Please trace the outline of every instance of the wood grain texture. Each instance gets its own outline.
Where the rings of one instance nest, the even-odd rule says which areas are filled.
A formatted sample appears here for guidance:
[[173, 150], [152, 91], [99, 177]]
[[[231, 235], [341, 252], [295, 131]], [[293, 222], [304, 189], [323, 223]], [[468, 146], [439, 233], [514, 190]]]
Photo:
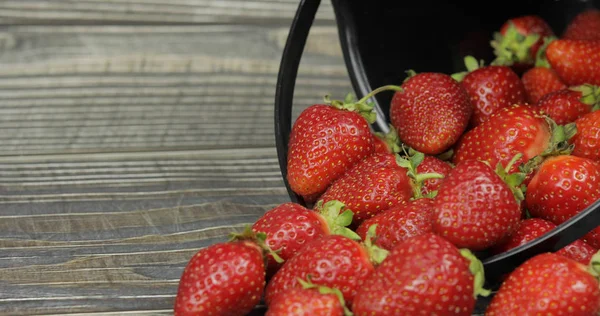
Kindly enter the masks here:
[[[0, 3], [0, 24], [64, 24], [68, 23], [89, 24], [188, 24], [208, 23], [225, 24], [231, 23], [242, 24], [288, 24], [294, 16], [298, 4], [298, 0], [216, 0], [171, 0], [167, 1], [157, 0], [10, 0], [5, 0]], [[317, 23], [333, 23], [333, 14], [329, 1], [323, 1], [321, 11], [316, 20]]]
[[[181, 271], [191, 256], [201, 248], [227, 239], [229, 234], [251, 224], [269, 208], [289, 200], [278, 165], [275, 149], [273, 115], [275, 85], [282, 52], [298, 2], [294, 0], [46, 0], [0, 1], [0, 195], [0, 315], [170, 315]], [[330, 1], [323, 1], [303, 55], [294, 98], [293, 119], [308, 105], [321, 101], [325, 93], [342, 98], [351, 88], [341, 54]]]

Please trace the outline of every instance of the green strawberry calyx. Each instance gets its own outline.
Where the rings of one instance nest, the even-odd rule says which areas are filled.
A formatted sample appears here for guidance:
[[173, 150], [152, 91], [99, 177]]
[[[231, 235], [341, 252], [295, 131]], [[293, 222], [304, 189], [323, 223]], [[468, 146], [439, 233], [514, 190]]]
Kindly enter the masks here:
[[[408, 153], [404, 156], [396, 155], [396, 161], [399, 166], [407, 169], [407, 175], [412, 179], [413, 199], [416, 199], [424, 197], [422, 193], [422, 188], [425, 181], [431, 179], [441, 179], [445, 177], [441, 174], [437, 173], [418, 173], [416, 169], [423, 161], [425, 157], [423, 153], [416, 151], [413, 149], [409, 149]], [[434, 191], [429, 193], [426, 197], [433, 198], [438, 193]]]
[[484, 64], [484, 60], [477, 61], [477, 59], [472, 56], [465, 56], [464, 59], [465, 66], [467, 70], [465, 71], [456, 73], [451, 75], [452, 78], [459, 82], [461, 82], [468, 73], [473, 72], [473, 71], [485, 66]]
[[373, 242], [376, 238], [376, 231], [378, 224], [372, 224], [369, 228], [363, 242], [363, 246], [367, 251], [369, 258], [372, 263], [377, 266], [383, 262], [387, 258], [389, 251], [383, 248], [376, 246]]
[[319, 200], [315, 206], [315, 210], [324, 218], [330, 230], [330, 234], [341, 235], [349, 238], [353, 240], [361, 240], [360, 236], [349, 228], [348, 227], [352, 222], [354, 214], [350, 209], [347, 209], [345, 204], [337, 200], [333, 200], [323, 203], [323, 200]]
[[362, 98], [360, 100], [356, 100], [355, 95], [351, 93], [347, 94], [344, 100], [332, 100], [328, 94], [324, 98], [324, 102], [338, 109], [351, 111], [359, 113], [362, 116], [371, 124], [375, 122], [377, 118], [376, 113], [374, 110], [374, 102], [366, 102], [371, 98], [377, 94], [384, 91], [403, 91], [400, 86], [391, 85], [387, 85], [378, 88], [370, 92]]
[[389, 124], [389, 131], [388, 133], [376, 132], [374, 133], [376, 137], [380, 138], [387, 146], [392, 153], [396, 153], [400, 152], [401, 148], [401, 145], [397, 131], [393, 126], [394, 125]]
[[309, 273], [306, 277], [306, 281], [301, 278], [297, 278], [297, 280], [303, 289], [316, 289], [319, 293], [324, 295], [331, 294], [335, 295], [343, 308], [345, 316], [352, 316], [353, 314], [348, 308], [344, 299], [342, 292], [338, 289], [312, 283], [312, 277]]
[[522, 158], [523, 154], [518, 153], [504, 166], [500, 162], [497, 164], [495, 172], [509, 187], [513, 193], [515, 199], [519, 202], [523, 201], [525, 198], [524, 194], [525, 188], [523, 184], [527, 174], [521, 170], [517, 172], [510, 173], [510, 171], [514, 165], [518, 160]]
[[593, 111], [600, 109], [600, 86], [597, 86], [589, 84], [585, 84], [581, 85], [575, 86], [568, 88], [573, 91], [577, 91], [581, 93], [580, 101], [585, 104], [591, 105]]
[[562, 155], [570, 155], [574, 148], [574, 144], [569, 143], [569, 139], [573, 137], [577, 132], [575, 123], [571, 123], [564, 125], [559, 125], [552, 119], [548, 115], [543, 115], [551, 131], [551, 135], [549, 143], [546, 149], [538, 155], [533, 157], [523, 165], [520, 167], [521, 171], [527, 174], [537, 169], [542, 162], [548, 157]]
[[255, 232], [250, 225], [246, 225], [245, 229], [241, 233], [231, 232], [229, 242], [238, 241], [250, 241], [263, 251], [263, 256], [267, 254], [271, 256], [278, 263], [282, 263], [285, 261], [276, 253], [278, 252], [271, 249], [266, 243], [267, 235], [263, 232]]
[[588, 272], [590, 272], [595, 278], [599, 279], [600, 277], [600, 250], [593, 255], [587, 268]]
[[534, 61], [530, 53], [532, 46], [537, 42], [540, 37], [540, 34], [531, 34], [525, 35], [521, 34], [514, 24], [515, 23], [509, 22], [509, 25], [504, 35], [499, 32], [494, 33], [493, 39], [490, 43], [494, 51], [496, 58], [492, 61], [491, 65], [498, 65], [511, 66], [516, 63], [533, 64]]
[[536, 57], [534, 65], [536, 67], [551, 68], [551, 66], [546, 56], [546, 51], [549, 44], [553, 41], [557, 39], [557, 37], [553, 36], [543, 37], [543, 44], [539, 49], [536, 54]]
[[491, 293], [490, 290], [484, 288], [485, 280], [485, 276], [483, 263], [468, 249], [464, 248], [465, 249], [460, 249], [460, 254], [469, 261], [469, 271], [473, 274], [474, 278], [474, 291], [473, 295], [476, 300], [478, 296], [488, 297]]

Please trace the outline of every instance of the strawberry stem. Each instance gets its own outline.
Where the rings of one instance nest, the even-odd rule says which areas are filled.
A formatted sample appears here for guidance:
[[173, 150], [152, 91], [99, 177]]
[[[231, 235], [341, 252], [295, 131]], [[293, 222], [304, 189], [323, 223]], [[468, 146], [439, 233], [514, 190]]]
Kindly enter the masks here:
[[263, 232], [254, 232], [251, 225], [246, 225], [245, 229], [241, 233], [231, 232], [229, 242], [236, 241], [244, 241], [244, 240], [252, 242], [258, 246], [262, 250], [264, 254], [268, 254], [272, 256], [274, 260], [278, 263], [283, 263], [284, 261], [277, 253], [277, 251], [272, 250], [266, 243], [267, 235]]
[[588, 270], [592, 275], [598, 279], [599, 277], [600, 279], [600, 251], [597, 251], [592, 257], [588, 266]]
[[377, 117], [374, 108], [374, 103], [366, 101], [378, 93], [389, 90], [396, 91], [402, 91], [402, 87], [391, 85], [387, 85], [378, 88], [372, 91], [362, 98], [356, 102], [354, 95], [351, 93], [347, 94], [344, 100], [331, 100], [329, 95], [324, 96], [324, 102], [338, 109], [351, 111], [359, 113], [362, 116], [371, 124], [375, 122]]
[[346, 205], [338, 200], [333, 200], [323, 203], [323, 200], [319, 200], [316, 205], [315, 208], [318, 212], [325, 220], [329, 228], [331, 234], [340, 235], [347, 237], [354, 240], [361, 240], [360, 236], [349, 228], [348, 227], [352, 222], [354, 213], [350, 209], [346, 209]]
[[377, 266], [383, 262], [389, 253], [389, 251], [385, 249], [379, 247], [373, 244], [373, 241], [376, 237], [376, 229], [378, 224], [374, 224], [369, 227], [365, 239], [363, 242], [363, 244], [367, 252], [372, 263]]
[[426, 180], [433, 179], [441, 179], [445, 177], [441, 174], [437, 173], [425, 173], [419, 174], [416, 169], [421, 164], [425, 157], [423, 153], [416, 151], [413, 149], [409, 149], [409, 154], [408, 158], [403, 157], [396, 155], [396, 161], [399, 166], [407, 169], [407, 174], [412, 180], [413, 199], [423, 198], [422, 189], [423, 185]]
[[595, 85], [587, 84], [576, 86], [568, 88], [573, 91], [577, 91], [581, 93], [581, 97], [580, 100], [582, 103], [590, 105], [593, 111], [600, 109], [600, 87]]
[[466, 249], [460, 249], [460, 254], [469, 261], [469, 271], [473, 274], [474, 278], [474, 291], [473, 295], [476, 300], [478, 296], [488, 297], [491, 293], [490, 290], [484, 288], [485, 278], [484, 267], [482, 263], [470, 250], [465, 248]]
[[392, 153], [396, 153], [400, 152], [401, 148], [400, 146], [400, 142], [397, 131], [393, 126], [394, 125], [389, 124], [389, 132], [385, 134], [381, 132], [375, 132], [375, 135], [384, 141], [384, 142], [388, 147]]
[[491, 64], [494, 65], [498, 65], [511, 66], [516, 63], [522, 63], [531, 64], [534, 62], [532, 57], [530, 54], [531, 47], [537, 42], [540, 36], [539, 34], [530, 34], [525, 36], [521, 34], [512, 22], [508, 22], [509, 25], [504, 35], [498, 32], [494, 33], [494, 38], [490, 43], [494, 51], [496, 58]]
[[344, 310], [344, 316], [352, 316], [353, 314], [348, 308], [344, 299], [342, 292], [338, 289], [312, 283], [311, 276], [309, 273], [306, 281], [300, 278], [297, 278], [298, 283], [299, 282], [303, 289], [314, 289], [318, 290], [320, 294], [332, 294], [336, 296]]

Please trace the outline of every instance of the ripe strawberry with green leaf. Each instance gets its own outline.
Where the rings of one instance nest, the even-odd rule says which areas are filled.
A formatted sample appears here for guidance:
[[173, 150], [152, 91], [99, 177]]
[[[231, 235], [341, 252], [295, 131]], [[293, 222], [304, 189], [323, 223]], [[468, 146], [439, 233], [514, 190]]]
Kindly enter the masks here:
[[401, 151], [400, 143], [396, 129], [390, 124], [388, 133], [376, 132], [373, 133], [375, 146], [375, 153], [397, 153]]
[[396, 128], [400, 141], [410, 147], [425, 154], [434, 155], [442, 153], [448, 149], [455, 143], [466, 128], [473, 110], [466, 90], [450, 76], [442, 73], [428, 73], [413, 74], [403, 82], [401, 91], [397, 91], [393, 96], [390, 107], [390, 118], [392, 125]]
[[574, 122], [565, 126], [566, 130], [574, 131], [575, 135], [568, 140], [574, 147], [571, 155], [590, 159], [600, 163], [600, 111], [596, 110], [581, 117]]
[[407, 315], [411, 314], [428, 315], [472, 315], [477, 296], [488, 296], [490, 291], [483, 289], [484, 279], [483, 264], [467, 249], [460, 250], [445, 239], [432, 233], [428, 233], [408, 239], [400, 243], [391, 250], [387, 257], [365, 281], [360, 288], [352, 305], [352, 310], [356, 316], [369, 315]]
[[513, 164], [510, 172], [519, 171], [519, 166], [529, 161], [535, 157], [541, 158], [551, 154], [568, 150], [566, 140], [572, 135], [566, 134], [562, 126], [557, 126], [553, 121], [536, 109], [529, 106], [516, 104], [499, 110], [492, 115], [487, 121], [465, 133], [456, 147], [452, 163], [457, 164], [463, 161], [474, 159], [488, 162], [492, 167], [500, 163], [505, 166], [516, 154], [522, 154], [521, 158]]
[[520, 73], [534, 64], [537, 53], [540, 48], [543, 44], [543, 38], [546, 37], [554, 36], [554, 32], [547, 22], [539, 16], [535, 15], [524, 15], [509, 19], [503, 24], [498, 32], [494, 33], [494, 38], [491, 42], [496, 57], [492, 64], [510, 66], [518, 73]]
[[300, 288], [293, 288], [278, 294], [273, 299], [265, 315], [266, 316], [312, 316], [316, 315], [331, 316], [349, 316], [353, 314], [347, 307], [341, 291], [337, 289], [324, 286], [315, 285], [308, 277], [307, 280], [299, 279], [298, 280], [302, 287]]
[[411, 157], [411, 160], [404, 159], [397, 155], [389, 153], [375, 154], [358, 163], [332, 184], [320, 198], [320, 201], [327, 202], [331, 200], [337, 200], [343, 203], [354, 212], [353, 226], [355, 227], [363, 221], [389, 208], [405, 203], [414, 196], [420, 196], [422, 183], [427, 179], [441, 177], [437, 174], [415, 174], [415, 167], [424, 159], [422, 153], [417, 157]]
[[[296, 203], [290, 202], [281, 204], [268, 211], [255, 222], [252, 227], [254, 231], [266, 234], [266, 243], [271, 250], [275, 251], [284, 262], [295, 254], [311, 240], [330, 234], [338, 234], [346, 236], [352, 239], [359, 240], [359, 236], [347, 227], [352, 222], [353, 214], [344, 204], [335, 200], [324, 203], [318, 203], [314, 211]], [[275, 260], [269, 254], [267, 265], [267, 276], [274, 274], [280, 267], [282, 263]]]
[[551, 66], [564, 83], [568, 86], [573, 86], [587, 84], [600, 86], [600, 41], [558, 39], [551, 42], [546, 49], [546, 58]]
[[573, 122], [580, 117], [596, 109], [600, 108], [600, 87], [589, 85], [580, 85], [571, 87], [553, 92], [548, 94], [543, 97], [534, 105], [554, 120], [556, 124], [563, 125]]
[[262, 234], [256, 234], [248, 226], [242, 234], [232, 234], [231, 241], [214, 244], [197, 252], [189, 261], [181, 276], [174, 305], [174, 315], [181, 316], [190, 315], [246, 315], [259, 303], [263, 294], [265, 285], [265, 255], [269, 252], [278, 258], [264, 243], [266, 236]]
[[311, 280], [314, 284], [339, 289], [342, 293], [345, 301], [350, 307], [357, 291], [366, 277], [374, 271], [374, 267], [385, 258], [388, 252], [371, 244], [370, 237], [361, 243], [340, 235], [328, 235], [311, 241], [281, 267], [267, 285], [265, 292], [265, 301], [268, 307], [277, 295], [290, 289], [302, 287], [297, 278], [306, 279], [310, 274]]
[[597, 276], [598, 256], [594, 256], [589, 267], [560, 255], [552, 253], [544, 253], [532, 257], [513, 271], [502, 285], [493, 298], [485, 313], [486, 316], [529, 315], [567, 315], [578, 316], [597, 315], [600, 311], [600, 289]]
[[356, 233], [363, 239], [365, 239], [369, 230], [372, 226], [376, 225], [375, 236], [373, 242], [376, 246], [389, 250], [393, 248], [399, 243], [410, 238], [432, 232], [433, 216], [433, 200], [429, 198], [421, 198], [409, 201], [406, 204], [398, 205], [380, 213], [371, 218], [366, 220], [356, 229]]
[[345, 101], [331, 100], [326, 99], [326, 104], [315, 104], [303, 110], [294, 123], [288, 144], [287, 169], [287, 179], [291, 189], [300, 196], [314, 197], [324, 192], [331, 183], [356, 163], [374, 152], [374, 145], [372, 133], [369, 123], [374, 122], [376, 117], [372, 104], [365, 102], [371, 97], [381, 91], [399, 89], [394, 86], [387, 86], [376, 89], [360, 100], [354, 101], [352, 97], [347, 97]]
[[474, 127], [487, 120], [492, 113], [499, 109], [518, 103], [522, 103], [526, 102], [526, 95], [525, 88], [519, 76], [508, 66], [493, 66], [495, 65], [484, 66], [483, 61], [479, 62], [472, 56], [466, 56], [464, 60], [467, 71], [454, 74], [452, 77], [460, 82], [470, 96], [471, 104], [473, 107], [473, 115], [471, 116], [470, 125]]
[[592, 8], [583, 11], [577, 14], [569, 23], [561, 38], [565, 39], [584, 40], [596, 41], [600, 40], [600, 9]]
[[421, 192], [422, 196], [434, 197], [441, 184], [452, 169], [453, 167], [451, 164], [434, 156], [426, 155], [423, 160], [416, 168], [416, 174], [437, 174], [441, 175], [441, 178], [432, 178], [424, 180], [421, 187]]
[[[592, 160], [571, 155], [561, 155], [548, 158], [541, 163], [527, 187], [525, 203], [531, 216], [545, 219], [559, 225], [580, 212], [600, 198], [600, 163]], [[599, 228], [586, 235], [585, 241], [596, 248], [600, 247]]]
[[[505, 240], [501, 243], [493, 247], [493, 253], [502, 253], [519, 246], [523, 245], [540, 237], [557, 227], [557, 225], [541, 218], [529, 218], [520, 222], [515, 231]], [[598, 250], [584, 242], [583, 240], [576, 240], [576, 241], [568, 245], [556, 252], [556, 253], [586, 265], [590, 263], [592, 257]]]
[[512, 165], [520, 159], [518, 154], [504, 168], [500, 163], [495, 170], [487, 164], [478, 160], [464, 160], [457, 164], [444, 180], [433, 203], [433, 232], [445, 238], [460, 248], [467, 248], [473, 250], [483, 250], [496, 244], [513, 232], [520, 220], [521, 216], [520, 202], [524, 198], [520, 186], [525, 177], [524, 173], [508, 173]]

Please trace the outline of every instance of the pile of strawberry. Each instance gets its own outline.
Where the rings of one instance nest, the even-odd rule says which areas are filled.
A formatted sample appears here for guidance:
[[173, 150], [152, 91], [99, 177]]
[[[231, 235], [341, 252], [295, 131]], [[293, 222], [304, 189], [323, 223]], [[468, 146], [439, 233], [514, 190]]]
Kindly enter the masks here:
[[[490, 295], [479, 253], [498, 254], [538, 238], [600, 199], [600, 110], [600, 48], [600, 10], [580, 12], [559, 38], [540, 16], [520, 16], [507, 21], [490, 42], [497, 57], [489, 66], [469, 56], [465, 58], [466, 71], [455, 74], [410, 71], [401, 86], [383, 86], [361, 99], [332, 100], [306, 108], [294, 122], [289, 141], [287, 180], [291, 188], [303, 202], [281, 204], [268, 211], [244, 232], [232, 235], [232, 239], [200, 250], [190, 261], [182, 274], [174, 308], [176, 315], [246, 315], [258, 304], [267, 305], [267, 315], [472, 315], [477, 297]], [[557, 252], [533, 256], [507, 276], [487, 308], [485, 315], [597, 315], [600, 311], [600, 227]], [[374, 106], [366, 101], [382, 91], [395, 91], [390, 105], [390, 133], [374, 132], [369, 125], [375, 121]]]

